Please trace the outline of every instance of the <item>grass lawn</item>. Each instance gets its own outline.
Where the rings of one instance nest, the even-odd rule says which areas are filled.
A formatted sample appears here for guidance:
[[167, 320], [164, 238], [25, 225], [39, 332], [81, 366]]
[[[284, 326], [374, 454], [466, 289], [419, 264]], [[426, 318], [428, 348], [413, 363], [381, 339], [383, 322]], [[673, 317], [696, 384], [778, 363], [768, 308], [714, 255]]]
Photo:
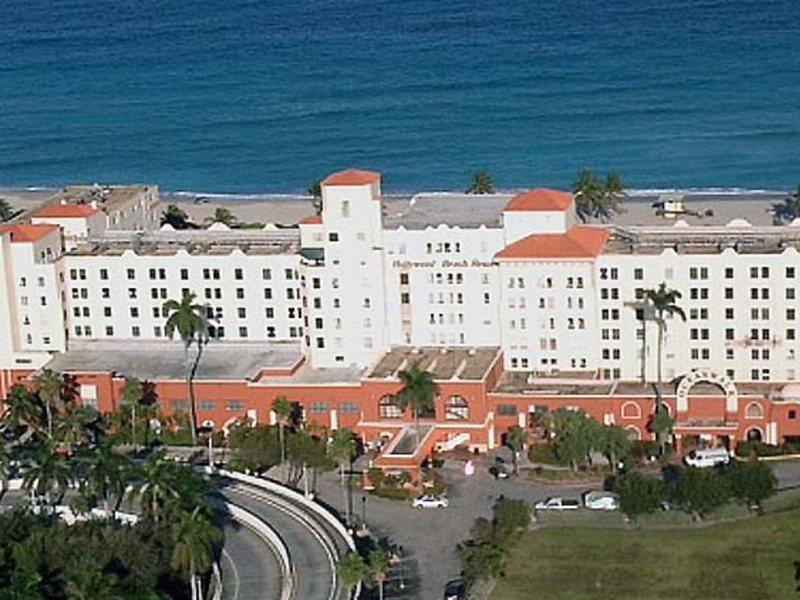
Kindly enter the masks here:
[[701, 528], [615, 529], [574, 526], [547, 527], [526, 533], [511, 554], [505, 578], [499, 580], [491, 600], [510, 600], [536, 598], [556, 598], [705, 599], [800, 598], [800, 593], [795, 592], [795, 561], [800, 561], [800, 510], [795, 510]]

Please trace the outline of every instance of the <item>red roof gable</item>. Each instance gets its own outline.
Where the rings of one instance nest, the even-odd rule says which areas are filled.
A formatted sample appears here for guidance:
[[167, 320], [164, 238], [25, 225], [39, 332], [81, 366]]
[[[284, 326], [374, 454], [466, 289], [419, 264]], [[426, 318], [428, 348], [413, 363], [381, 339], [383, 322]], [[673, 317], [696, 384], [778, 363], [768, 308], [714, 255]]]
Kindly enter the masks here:
[[0, 226], [0, 234], [10, 233], [12, 243], [36, 242], [51, 233], [57, 231], [59, 227], [53, 224], [40, 224], [36, 225], [30, 224], [8, 224], [10, 225]]
[[348, 169], [329, 175], [321, 184], [329, 186], [356, 186], [369, 185], [380, 182], [381, 177], [380, 173], [369, 171], [353, 169]]
[[84, 218], [90, 216], [95, 213], [97, 209], [88, 204], [57, 204], [57, 203], [42, 207], [33, 213], [31, 217], [50, 218]]
[[305, 217], [298, 222], [298, 224], [303, 225], [322, 224], [322, 217], [319, 215], [312, 215]]
[[496, 254], [495, 258], [503, 260], [552, 259], [592, 258], [599, 255], [609, 235], [609, 230], [605, 228], [582, 226], [573, 226], [566, 234], [534, 234], [517, 241], [511, 244]]
[[549, 189], [538, 188], [515, 196], [504, 209], [507, 211], [564, 211], [568, 209], [573, 201], [573, 195], [568, 193]]

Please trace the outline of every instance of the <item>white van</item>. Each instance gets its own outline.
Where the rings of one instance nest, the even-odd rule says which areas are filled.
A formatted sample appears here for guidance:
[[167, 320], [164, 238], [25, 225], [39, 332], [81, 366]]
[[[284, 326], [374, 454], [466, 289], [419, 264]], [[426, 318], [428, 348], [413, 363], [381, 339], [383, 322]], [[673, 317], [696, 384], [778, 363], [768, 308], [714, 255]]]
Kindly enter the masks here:
[[684, 462], [689, 466], [700, 468], [710, 468], [719, 465], [727, 465], [730, 461], [730, 454], [724, 447], [717, 447], [719, 448], [696, 450], [692, 451], [685, 457]]
[[584, 506], [589, 509], [594, 510], [605, 510], [610, 511], [617, 510], [619, 507], [618, 495], [612, 492], [600, 491], [589, 491], [584, 496]]

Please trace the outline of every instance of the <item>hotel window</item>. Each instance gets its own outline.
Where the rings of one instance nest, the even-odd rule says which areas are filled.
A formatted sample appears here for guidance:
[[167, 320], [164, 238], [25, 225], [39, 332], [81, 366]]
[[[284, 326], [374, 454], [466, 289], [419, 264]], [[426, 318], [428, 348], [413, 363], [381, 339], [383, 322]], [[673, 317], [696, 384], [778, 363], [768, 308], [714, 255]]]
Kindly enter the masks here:
[[328, 238], [330, 242], [338, 242], [339, 240], [338, 232], [330, 232]]
[[106, 326], [105, 328], [105, 332], [106, 336], [110, 337], [114, 335], [114, 330], [113, 326]]
[[787, 300], [794, 300], [795, 298], [795, 289], [793, 288], [786, 288], [785, 292], [785, 296]]
[[310, 410], [312, 412], [318, 413], [322, 413], [327, 412], [327, 406], [325, 402], [317, 401], [311, 403]]
[[445, 419], [450, 420], [469, 420], [469, 409], [467, 401], [461, 395], [453, 395], [448, 398], [446, 405]]
[[359, 407], [356, 403], [350, 402], [343, 402], [341, 405], [341, 411], [344, 413], [355, 413], [359, 412]]
[[733, 299], [734, 297], [734, 288], [728, 287], [725, 288], [725, 293], [724, 295], [725, 299]]
[[401, 417], [403, 412], [399, 406], [397, 400], [392, 396], [387, 394], [381, 397], [379, 401], [379, 416], [382, 418], [387, 418], [396, 419]]
[[786, 278], [791, 279], [795, 278], [795, 267], [786, 267], [785, 274]]
[[159, 326], [155, 326], [154, 329], [154, 337], [158, 338], [162, 337], [162, 328]]
[[101, 298], [107, 299], [110, 298], [110, 288], [101, 288]]
[[244, 307], [238, 307], [237, 310], [237, 314], [238, 318], [242, 319], [246, 318], [246, 308]]
[[795, 340], [795, 330], [794, 328], [790, 328], [786, 330], [786, 339], [789, 340]]
[[272, 289], [270, 288], [264, 288], [264, 299], [272, 299]]
[[180, 279], [183, 280], [188, 280], [189, 276], [189, 272], [187, 268], [184, 268], [180, 269]]
[[111, 307], [107, 306], [103, 308], [104, 316], [107, 317], [111, 317], [112, 315], [112, 311]]
[[266, 330], [267, 332], [267, 337], [270, 338], [275, 338], [276, 336], [276, 328], [273, 326], [268, 326]]
[[726, 267], [724, 273], [725, 278], [728, 279], [733, 279], [734, 277], [734, 269], [731, 267]]
[[127, 269], [127, 279], [131, 280], [135, 279], [135, 271], [136, 270], [128, 268], [130, 269]]
[[734, 309], [729, 307], [725, 309], [725, 318], [728, 319], [734, 319]]
[[101, 280], [107, 280], [108, 278], [108, 270], [104, 268], [102, 269], [100, 269], [99, 274]]
[[247, 338], [248, 336], [248, 331], [247, 327], [239, 327], [239, 337], [242, 338]]
[[243, 278], [243, 271], [241, 268], [238, 268], [234, 269], [234, 279], [238, 280], [242, 280]]
[[139, 310], [138, 307], [130, 307], [130, 316], [133, 318], [138, 318], [139, 314]]
[[236, 298], [239, 299], [244, 299], [245, 294], [244, 292], [244, 288], [236, 288]]
[[245, 402], [238, 400], [226, 400], [226, 411], [241, 411], [245, 410]]
[[788, 309], [786, 309], [786, 319], [789, 320], [795, 320], [796, 310], [792, 308]]
[[265, 280], [271, 280], [272, 276], [271, 269], [265, 268], [266, 269], [262, 269], [262, 279]]
[[140, 337], [140, 330], [139, 326], [133, 326], [131, 330], [133, 338], [134, 337]]
[[498, 415], [505, 416], [514, 416], [518, 415], [516, 406], [512, 404], [498, 404], [497, 409]]
[[291, 269], [285, 269], [285, 279], [288, 280], [293, 280], [294, 276], [293, 270]]
[[734, 349], [732, 348], [726, 348], [726, 359], [728, 360], [732, 360], [735, 358]]
[[408, 292], [405, 292], [401, 293], [401, 304], [410, 304], [410, 295]]

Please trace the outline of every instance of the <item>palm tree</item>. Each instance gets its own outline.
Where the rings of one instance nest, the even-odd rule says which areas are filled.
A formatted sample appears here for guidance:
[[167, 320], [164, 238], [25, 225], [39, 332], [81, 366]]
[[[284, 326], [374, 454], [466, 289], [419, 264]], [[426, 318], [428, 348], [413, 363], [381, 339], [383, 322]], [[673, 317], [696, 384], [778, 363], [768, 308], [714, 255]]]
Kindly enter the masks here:
[[134, 448], [134, 453], [138, 450], [136, 434], [137, 420], [137, 410], [140, 404], [143, 394], [143, 387], [141, 381], [134, 377], [126, 377], [121, 392], [121, 404], [130, 408], [131, 412], [131, 443]]
[[169, 204], [166, 210], [162, 213], [161, 220], [161, 225], [167, 224], [177, 230], [192, 229], [197, 228], [189, 219], [187, 213], [174, 204]]
[[19, 385], [15, 385], [10, 392], [4, 401], [4, 410], [2, 418], [3, 422], [15, 431], [21, 427], [25, 427], [29, 431], [25, 434], [29, 436], [35, 432], [40, 430], [43, 419], [41, 404], [38, 397], [23, 386]]
[[11, 219], [15, 212], [11, 206], [4, 198], [0, 198], [0, 222], [7, 221]]
[[275, 413], [279, 428], [279, 440], [281, 452], [281, 466], [286, 462], [286, 445], [284, 428], [293, 412], [293, 407], [291, 402], [284, 396], [280, 396], [273, 401], [272, 405], [272, 409]]
[[47, 497], [49, 503], [53, 498], [53, 493], [57, 504], [63, 496], [75, 478], [70, 465], [64, 455], [57, 452], [54, 444], [49, 441], [39, 447], [23, 477], [22, 485], [29, 493]]
[[231, 228], [232, 228], [237, 224], [238, 220], [236, 216], [228, 209], [224, 207], [217, 207], [212, 215], [206, 218], [204, 222], [207, 226], [216, 223], [221, 223]]
[[388, 576], [389, 568], [389, 556], [386, 550], [382, 547], [378, 546], [369, 553], [367, 565], [372, 580], [378, 585], [379, 593], [379, 600], [383, 600], [384, 596], [384, 584]]
[[312, 199], [312, 204], [314, 208], [316, 215], [321, 215], [323, 207], [322, 202], [322, 189], [321, 180], [317, 180], [308, 188], [307, 193]]
[[604, 181], [592, 169], [583, 169], [573, 185], [573, 192], [575, 196], [576, 210], [577, 216], [585, 223], [594, 217], [605, 221], [621, 210], [620, 201], [626, 185], [615, 171], [608, 173]]
[[781, 224], [793, 221], [795, 219], [800, 217], [800, 184], [798, 184], [796, 192], [784, 199], [783, 203], [777, 204], [773, 204], [773, 208], [774, 220], [776, 224]]
[[[327, 451], [329, 458], [339, 467], [340, 481], [340, 485], [345, 486], [345, 466], [348, 465], [355, 455], [356, 447], [356, 442], [352, 432], [347, 429], [337, 429], [330, 438]], [[350, 504], [348, 501], [348, 488], [343, 488], [343, 498], [347, 513], [346, 523], [351, 523]]]
[[105, 573], [97, 567], [91, 567], [85, 570], [72, 570], [67, 577], [65, 589], [69, 600], [114, 600], [122, 597], [118, 588], [118, 577], [112, 573]]
[[351, 597], [354, 590], [368, 574], [368, 567], [361, 555], [356, 552], [350, 552], [341, 559], [337, 569], [343, 583], [348, 590], [348, 597]]
[[180, 498], [179, 484], [175, 465], [165, 461], [163, 453], [151, 454], [142, 466], [140, 474], [141, 478], [133, 494], [140, 499], [143, 511], [158, 527], [164, 511], [171, 502], [177, 502]]
[[46, 414], [47, 430], [48, 437], [52, 439], [53, 431], [53, 410], [57, 405], [61, 397], [62, 386], [63, 382], [61, 375], [49, 369], [45, 368], [34, 376], [36, 390], [44, 404]]
[[192, 600], [201, 600], [202, 595], [199, 583], [199, 576], [211, 568], [213, 557], [213, 548], [215, 544], [220, 542], [222, 538], [221, 531], [197, 508], [190, 512], [181, 514], [174, 531], [174, 539], [175, 543], [171, 559], [172, 567], [185, 573], [189, 578]]
[[66, 444], [71, 448], [75, 446], [95, 442], [100, 433], [99, 423], [100, 418], [94, 409], [82, 406], [69, 406], [57, 418], [55, 424], [55, 432], [57, 440]]
[[[192, 444], [196, 445], [197, 437], [196, 402], [195, 401], [194, 380], [204, 347], [209, 342], [208, 327], [207, 307], [195, 303], [195, 294], [191, 292], [185, 292], [180, 302], [173, 300], [168, 300], [164, 305], [164, 313], [167, 317], [165, 333], [171, 340], [177, 332], [184, 344], [187, 386], [189, 395], [190, 427]], [[189, 352], [193, 344], [196, 348], [194, 359], [190, 360]]]
[[414, 415], [417, 447], [419, 444], [419, 416], [421, 412], [433, 410], [435, 405], [435, 397], [439, 394], [439, 389], [430, 372], [422, 370], [419, 366], [419, 362], [415, 362], [409, 369], [403, 370], [398, 374], [403, 387], [396, 397], [399, 406], [403, 410], [410, 406]]
[[663, 339], [666, 328], [666, 316], [678, 315], [685, 322], [686, 316], [683, 310], [676, 302], [682, 297], [680, 292], [676, 290], [667, 288], [666, 284], [662, 282], [658, 288], [644, 290], [644, 296], [646, 301], [655, 314], [655, 318], [658, 328], [657, 352], [658, 356], [657, 369], [657, 383], [660, 385], [662, 381], [662, 361]]
[[85, 468], [82, 473], [82, 484], [88, 492], [102, 500], [106, 516], [113, 516], [111, 508], [111, 498], [116, 497], [114, 513], [122, 500], [132, 471], [133, 465], [129, 459], [113, 450], [110, 446], [105, 444], [98, 447], [85, 457]]
[[518, 453], [523, 450], [528, 441], [528, 435], [526, 430], [518, 425], [516, 425], [509, 428], [506, 435], [506, 445], [511, 449], [513, 465], [515, 475], [518, 471]]
[[495, 191], [494, 185], [491, 177], [487, 171], [483, 170], [479, 170], [473, 174], [473, 178], [471, 183], [466, 192], [468, 194], [485, 195], [494, 193]]

